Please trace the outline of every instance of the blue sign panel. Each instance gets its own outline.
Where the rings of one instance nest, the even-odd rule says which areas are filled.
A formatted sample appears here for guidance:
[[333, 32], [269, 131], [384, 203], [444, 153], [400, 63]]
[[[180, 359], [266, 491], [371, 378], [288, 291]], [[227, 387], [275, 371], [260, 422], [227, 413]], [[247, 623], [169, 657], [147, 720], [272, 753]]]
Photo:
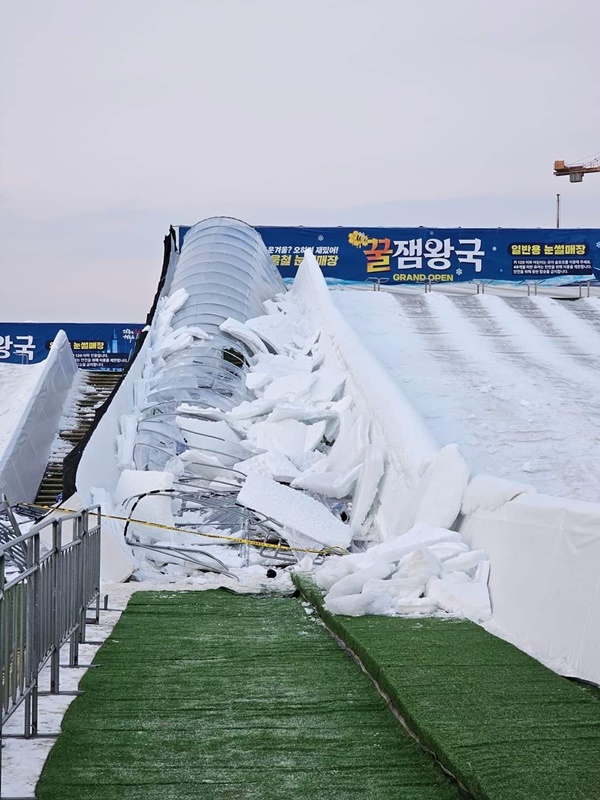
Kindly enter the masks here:
[[[334, 282], [362, 282], [368, 279], [382, 279], [391, 284], [402, 285], [428, 282], [491, 281], [545, 281], [559, 285], [600, 279], [600, 229], [543, 229], [391, 228], [317, 228], [256, 226], [283, 278], [292, 278], [302, 260], [304, 249], [311, 248], [326, 278]], [[183, 241], [188, 228], [180, 228], [180, 246]]]
[[54, 338], [59, 330], [65, 330], [70, 343], [79, 368], [90, 370], [121, 371], [125, 368], [132, 354], [136, 340], [145, 325], [138, 323], [125, 324], [107, 323], [28, 323], [0, 322], [0, 363], [34, 364], [43, 360], [47, 357]]

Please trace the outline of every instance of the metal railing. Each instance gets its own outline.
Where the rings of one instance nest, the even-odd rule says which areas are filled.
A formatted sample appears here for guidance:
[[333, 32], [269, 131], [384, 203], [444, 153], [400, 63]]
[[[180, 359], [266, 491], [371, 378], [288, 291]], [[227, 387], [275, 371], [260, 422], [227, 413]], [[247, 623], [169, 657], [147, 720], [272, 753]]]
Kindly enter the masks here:
[[[79, 645], [84, 642], [88, 608], [93, 607], [94, 622], [99, 622], [100, 602], [100, 563], [101, 521], [100, 506], [94, 506], [81, 511], [42, 521], [26, 533], [0, 545], [0, 697], [1, 701], [0, 738], [1, 744], [3, 727], [16, 711], [23, 705], [23, 736], [28, 739], [38, 733], [38, 700], [40, 671], [48, 662], [50, 667], [50, 693], [59, 693], [61, 648], [69, 642], [69, 666], [74, 667], [79, 664]], [[14, 551], [24, 555], [24, 562], [18, 572], [10, 568]], [[0, 756], [0, 794], [2, 782]]]

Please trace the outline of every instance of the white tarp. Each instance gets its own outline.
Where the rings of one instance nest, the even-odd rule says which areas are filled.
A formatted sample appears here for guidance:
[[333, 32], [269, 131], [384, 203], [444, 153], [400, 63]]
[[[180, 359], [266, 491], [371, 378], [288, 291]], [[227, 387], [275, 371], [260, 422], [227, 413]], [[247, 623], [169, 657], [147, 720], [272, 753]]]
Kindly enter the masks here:
[[64, 331], [58, 331], [36, 386], [16, 428], [0, 460], [0, 491], [4, 492], [11, 502], [31, 502], [35, 500], [36, 494], [44, 473], [53, 442], [59, 427], [64, 405], [77, 372], [77, 366], [68, 340]]
[[600, 505], [530, 493], [525, 493], [495, 510], [479, 509], [461, 522], [460, 533], [472, 547], [484, 549], [491, 563], [489, 584], [493, 614], [490, 630], [509, 640], [559, 673], [600, 684]]

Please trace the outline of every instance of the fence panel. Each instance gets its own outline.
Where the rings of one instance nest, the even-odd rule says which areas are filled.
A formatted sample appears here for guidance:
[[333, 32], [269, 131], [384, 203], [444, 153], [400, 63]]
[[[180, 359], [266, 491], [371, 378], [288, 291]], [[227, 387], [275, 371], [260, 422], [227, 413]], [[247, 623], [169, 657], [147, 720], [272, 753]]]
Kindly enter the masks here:
[[[78, 666], [79, 644], [85, 641], [87, 608], [94, 607], [95, 621], [99, 620], [101, 520], [100, 507], [94, 506], [79, 512], [41, 521], [25, 534], [0, 543], [0, 744], [2, 737], [2, 727], [22, 705], [24, 710], [23, 737], [28, 738], [36, 735], [38, 726], [38, 680], [41, 669], [50, 662], [50, 692], [57, 693], [60, 687], [60, 649], [69, 641], [69, 666]], [[51, 543], [45, 552], [43, 545], [49, 532]], [[0, 756], [0, 796], [2, 785]], [[15, 563], [20, 564], [20, 570], [16, 572]]]

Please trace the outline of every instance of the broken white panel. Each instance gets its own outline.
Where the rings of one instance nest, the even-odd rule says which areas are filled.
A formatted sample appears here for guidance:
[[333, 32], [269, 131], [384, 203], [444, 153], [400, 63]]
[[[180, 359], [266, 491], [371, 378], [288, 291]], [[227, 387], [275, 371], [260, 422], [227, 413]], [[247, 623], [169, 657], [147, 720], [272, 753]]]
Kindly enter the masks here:
[[258, 417], [267, 415], [275, 408], [276, 404], [275, 400], [267, 400], [262, 398], [258, 398], [252, 401], [244, 401], [229, 411], [224, 415], [227, 420], [237, 421], [253, 419]]
[[315, 376], [311, 373], [297, 371], [274, 379], [266, 388], [263, 393], [265, 398], [279, 401], [287, 399], [291, 400], [295, 399], [302, 402], [308, 399]]
[[321, 439], [323, 434], [325, 423], [321, 422], [308, 425], [294, 419], [288, 419], [278, 422], [271, 422], [267, 420], [257, 423], [250, 429], [246, 440], [249, 447], [255, 450], [269, 451], [281, 453], [293, 460], [294, 455], [308, 452], [314, 449]]
[[363, 414], [356, 414], [350, 411], [344, 411], [340, 416], [340, 431], [330, 451], [328, 458], [328, 471], [337, 472], [342, 471], [363, 461], [369, 438], [369, 422]]
[[334, 584], [342, 578], [358, 570], [345, 557], [337, 556], [330, 556], [314, 571], [314, 579], [318, 586], [326, 592], [328, 592]]
[[443, 542], [438, 544], [432, 545], [430, 547], [431, 552], [442, 562], [455, 556], [469, 551], [469, 545], [464, 542]]
[[376, 498], [379, 485], [384, 473], [385, 463], [385, 455], [383, 449], [375, 445], [367, 446], [364, 462], [358, 480], [352, 506], [350, 521], [353, 532], [360, 533], [364, 532], [363, 526]]
[[294, 322], [289, 315], [279, 312], [280, 313], [271, 314], [250, 319], [246, 322], [246, 326], [255, 333], [277, 353], [287, 354], [296, 348], [294, 338], [296, 331]]
[[332, 498], [341, 499], [348, 496], [352, 491], [361, 471], [361, 465], [356, 465], [342, 474], [327, 472], [311, 472], [300, 476], [293, 480], [292, 485], [295, 488], [303, 489]]
[[392, 606], [392, 597], [386, 594], [382, 595], [373, 595], [369, 593], [359, 593], [361, 594], [345, 595], [326, 599], [324, 603], [324, 608], [331, 613], [339, 615], [350, 616], [355, 617], [367, 615], [384, 615], [390, 611]]
[[278, 482], [291, 482], [299, 475], [299, 471], [289, 459], [281, 453], [271, 452], [265, 452], [243, 461], [239, 462], [234, 465], [234, 469], [242, 473], [247, 476], [252, 472], [268, 475]]
[[396, 601], [394, 609], [396, 616], [433, 616], [438, 609], [438, 605], [436, 601], [427, 597], [421, 598], [401, 598]]
[[245, 383], [248, 390], [254, 393], [256, 393], [270, 382], [271, 378], [267, 373], [250, 372], [245, 375]]
[[350, 562], [360, 567], [367, 566], [381, 560], [386, 561], [399, 561], [403, 555], [411, 552], [420, 545], [427, 546], [444, 542], [457, 542], [461, 540], [460, 534], [446, 529], [423, 524], [418, 524], [402, 535], [390, 537], [383, 542], [372, 547], [364, 553], [358, 553], [345, 556]]
[[247, 326], [232, 318], [228, 318], [219, 325], [220, 330], [232, 336], [247, 345], [253, 353], [268, 352], [267, 348], [262, 339]]
[[482, 582], [461, 578], [464, 573], [453, 573], [449, 576], [439, 579], [433, 579], [429, 584], [427, 594], [428, 599], [435, 601], [442, 609], [453, 615], [465, 617], [476, 623], [489, 620], [491, 616], [491, 608], [488, 587]]
[[395, 568], [394, 562], [387, 562], [382, 560], [364, 568], [343, 577], [332, 586], [326, 596], [325, 600], [346, 595], [359, 594], [367, 582], [374, 579], [384, 579], [391, 575]]
[[326, 547], [336, 547], [345, 548], [349, 546], [351, 537], [351, 529], [335, 516], [323, 505], [308, 495], [277, 483], [268, 477], [251, 472], [238, 496], [238, 503], [257, 512], [273, 519], [283, 526], [299, 533], [303, 536]]
[[482, 550], [470, 550], [470, 551], [458, 554], [444, 562], [442, 566], [442, 572], [445, 574], [456, 571], [462, 571], [469, 574], [475, 573], [481, 562], [485, 560], [485, 552]]
[[396, 577], [421, 581], [425, 584], [429, 580], [440, 576], [442, 569], [441, 563], [428, 547], [419, 546], [411, 552], [406, 554], [399, 560], [397, 569], [394, 575]]
[[301, 355], [294, 353], [289, 355], [265, 353], [259, 353], [256, 358], [250, 370], [253, 372], [268, 374], [272, 379], [290, 374], [292, 372], [305, 372], [309, 373], [313, 371], [314, 365], [313, 359], [305, 355]]
[[336, 410], [332, 408], [318, 408], [313, 405], [289, 402], [282, 402], [278, 404], [270, 415], [270, 421], [275, 422], [292, 418], [304, 422], [311, 422], [337, 420], [338, 414]]
[[325, 403], [333, 401], [343, 389], [346, 379], [346, 373], [334, 366], [329, 367], [318, 370], [314, 382], [310, 391], [310, 401], [316, 403]]
[[450, 528], [460, 513], [462, 501], [469, 481], [470, 468], [462, 456], [457, 445], [453, 444], [442, 448], [433, 459], [425, 471], [404, 510], [398, 526], [408, 528], [417, 523], [422, 523], [438, 527]]

